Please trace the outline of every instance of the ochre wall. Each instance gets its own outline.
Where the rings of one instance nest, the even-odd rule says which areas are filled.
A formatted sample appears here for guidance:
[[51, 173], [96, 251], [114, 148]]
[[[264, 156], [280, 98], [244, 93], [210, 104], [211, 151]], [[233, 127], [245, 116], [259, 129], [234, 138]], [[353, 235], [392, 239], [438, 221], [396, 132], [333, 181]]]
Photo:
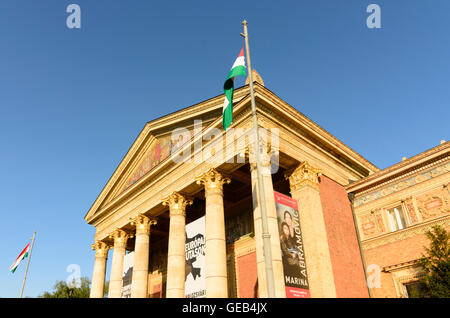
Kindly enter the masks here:
[[319, 185], [320, 195], [327, 234], [336, 289], [337, 298], [358, 297], [369, 297], [361, 258], [350, 203], [346, 191], [342, 186], [325, 176], [322, 176]]

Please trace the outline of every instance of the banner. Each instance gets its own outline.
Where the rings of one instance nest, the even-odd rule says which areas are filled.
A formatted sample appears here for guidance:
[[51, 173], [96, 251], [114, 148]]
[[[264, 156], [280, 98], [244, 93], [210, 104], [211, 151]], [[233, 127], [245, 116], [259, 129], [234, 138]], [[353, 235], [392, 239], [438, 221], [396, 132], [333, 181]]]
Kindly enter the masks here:
[[122, 298], [130, 298], [131, 296], [131, 292], [132, 274], [134, 262], [134, 251], [129, 253], [124, 256], [123, 270], [122, 281]]
[[309, 286], [307, 277], [307, 273], [303, 245], [302, 234], [300, 224], [297, 201], [286, 195], [274, 191], [278, 222], [279, 228], [280, 242], [282, 253], [282, 259], [284, 272], [286, 296], [288, 298], [310, 298]]
[[205, 265], [205, 217], [202, 217], [186, 225], [186, 234], [185, 253], [186, 257], [185, 286], [185, 298], [203, 298], [206, 296]]

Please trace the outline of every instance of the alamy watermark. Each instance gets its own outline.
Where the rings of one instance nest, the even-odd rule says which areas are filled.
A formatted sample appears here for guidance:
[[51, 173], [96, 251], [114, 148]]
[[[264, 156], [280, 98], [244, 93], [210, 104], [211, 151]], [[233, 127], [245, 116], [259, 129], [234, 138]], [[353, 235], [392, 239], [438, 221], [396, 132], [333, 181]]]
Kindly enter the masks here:
[[371, 14], [366, 18], [366, 24], [369, 29], [374, 29], [374, 28], [378, 29], [381, 28], [381, 9], [379, 5], [375, 4], [371, 4], [367, 7], [366, 12]]
[[81, 9], [79, 5], [77, 4], [71, 4], [67, 6], [66, 11], [66, 12], [71, 14], [66, 18], [66, 25], [69, 29], [73, 29], [75, 28], [80, 29], [81, 27]]
[[66, 271], [66, 272], [71, 273], [67, 278], [66, 281], [67, 286], [71, 288], [77, 288], [81, 287], [81, 269], [80, 265], [76, 264], [71, 264], [67, 266]]
[[[256, 163], [255, 132], [254, 128], [230, 128], [224, 131], [218, 128], [214, 128], [204, 129], [202, 120], [195, 120], [193, 130], [186, 128], [178, 128], [173, 130], [171, 134], [172, 147], [171, 148], [171, 159], [176, 163], [186, 163], [193, 162], [197, 164], [206, 162], [218, 165], [224, 163], [248, 163], [252, 164]], [[275, 128], [267, 129], [260, 126], [258, 130], [259, 135], [258, 146], [261, 162], [266, 172], [275, 173], [279, 170], [279, 129]]]
[[[81, 7], [77, 4], [69, 4], [66, 8], [66, 13], [70, 13], [66, 19], [66, 24], [67, 28], [72, 29], [81, 29]], [[381, 29], [381, 7], [377, 4], [369, 4], [366, 9], [366, 12], [371, 14], [366, 18], [366, 26], [370, 29]]]
[[375, 264], [371, 264], [367, 267], [366, 271], [367, 275], [367, 286], [370, 288], [381, 288], [381, 269], [379, 265]]

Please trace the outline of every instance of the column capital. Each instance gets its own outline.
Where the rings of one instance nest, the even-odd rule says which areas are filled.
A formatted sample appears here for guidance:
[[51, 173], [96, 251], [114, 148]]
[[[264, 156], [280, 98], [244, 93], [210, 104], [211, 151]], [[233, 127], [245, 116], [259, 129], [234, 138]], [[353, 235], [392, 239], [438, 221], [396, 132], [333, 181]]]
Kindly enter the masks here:
[[111, 246], [109, 244], [99, 240], [92, 244], [91, 246], [92, 250], [95, 250], [95, 257], [97, 257], [106, 258], [109, 250]]
[[225, 177], [215, 169], [211, 167], [211, 169], [202, 175], [196, 178], [195, 179], [197, 184], [204, 184], [205, 188], [205, 194], [206, 196], [213, 193], [218, 193], [222, 195], [223, 191], [223, 184], [228, 184], [231, 182], [231, 178]]
[[[272, 154], [278, 154], [279, 150], [275, 147], [269, 142], [266, 142], [261, 139], [259, 145], [261, 165], [263, 170], [262, 173], [265, 174], [271, 174], [271, 166]], [[257, 162], [254, 143], [252, 141], [245, 149], [245, 155], [249, 162], [250, 168], [251, 171], [256, 169], [256, 162]]]
[[157, 224], [157, 220], [155, 218], [151, 218], [143, 214], [139, 214], [133, 218], [130, 218], [130, 224], [136, 226], [136, 235], [139, 234], [144, 234], [149, 235], [150, 233], [150, 227]]
[[127, 242], [128, 239], [133, 237], [133, 235], [128, 233], [121, 229], [117, 228], [109, 235], [110, 238], [114, 240], [114, 249], [121, 248], [126, 248]]
[[297, 167], [285, 173], [285, 178], [289, 180], [291, 192], [296, 190], [304, 186], [309, 186], [313, 188], [318, 190], [319, 182], [319, 178], [322, 174], [322, 170], [312, 167], [306, 160]]
[[177, 215], [181, 215], [185, 216], [185, 210], [187, 205], [192, 205], [193, 201], [193, 200], [189, 199], [177, 192], [174, 192], [168, 196], [168, 197], [161, 202], [165, 206], [169, 206], [169, 214], [170, 216]]

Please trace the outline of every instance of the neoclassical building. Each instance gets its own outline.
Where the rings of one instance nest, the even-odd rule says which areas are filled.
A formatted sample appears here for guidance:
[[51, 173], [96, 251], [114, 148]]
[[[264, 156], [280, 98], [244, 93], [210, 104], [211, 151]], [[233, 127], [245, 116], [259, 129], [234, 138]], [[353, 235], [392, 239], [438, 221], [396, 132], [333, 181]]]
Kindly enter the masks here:
[[[282, 257], [287, 252], [280, 243], [282, 230], [278, 221], [274, 192], [293, 200], [298, 207], [302, 241], [301, 257], [306, 261], [308, 289], [311, 297], [396, 297], [404, 294], [405, 277], [418, 278], [410, 269], [422, 248], [424, 231], [435, 223], [448, 225], [449, 215], [448, 187], [449, 179], [449, 143], [444, 143], [436, 148], [382, 171], [265, 87], [259, 75], [255, 74], [254, 90], [258, 116], [258, 125], [267, 137], [259, 140], [263, 167], [262, 186], [266, 195], [260, 199], [257, 194], [258, 182], [254, 160], [249, 86], [245, 85], [234, 92], [234, 120], [230, 131], [224, 132], [222, 128], [222, 110], [224, 95], [217, 96], [147, 123], [86, 215], [85, 220], [97, 230], [94, 238], [95, 260], [90, 297], [103, 297], [108, 251], [112, 249], [112, 260], [108, 297], [121, 297], [124, 255], [134, 251], [131, 288], [131, 297], [184, 297], [186, 273], [186, 224], [205, 216], [205, 272], [206, 297], [268, 297], [263, 247], [261, 205], [266, 205], [275, 297], [286, 297], [284, 265]], [[365, 267], [372, 264], [380, 264], [381, 287], [368, 288]], [[391, 223], [398, 218], [399, 205], [403, 214], [404, 224]], [[406, 249], [415, 250], [407, 255], [400, 254]]]

